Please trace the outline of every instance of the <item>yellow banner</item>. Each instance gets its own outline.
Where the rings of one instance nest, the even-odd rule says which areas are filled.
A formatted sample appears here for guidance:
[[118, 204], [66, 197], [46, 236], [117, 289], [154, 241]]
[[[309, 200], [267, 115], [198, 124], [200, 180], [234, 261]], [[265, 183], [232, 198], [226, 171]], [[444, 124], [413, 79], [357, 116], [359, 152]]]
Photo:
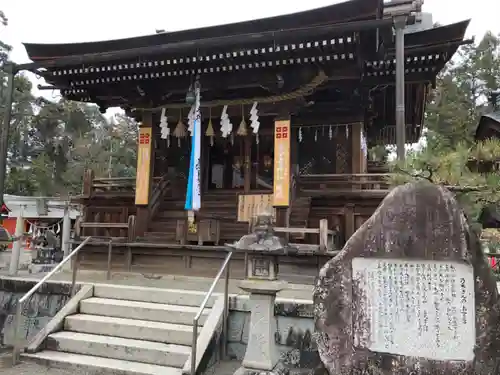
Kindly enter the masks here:
[[273, 201], [273, 206], [289, 207], [290, 191], [290, 129], [290, 120], [275, 121], [274, 154], [274, 178]]
[[137, 161], [136, 184], [135, 205], [148, 205], [149, 201], [150, 181], [150, 172], [151, 162], [150, 162], [152, 151], [152, 128], [148, 127], [139, 129], [138, 150]]

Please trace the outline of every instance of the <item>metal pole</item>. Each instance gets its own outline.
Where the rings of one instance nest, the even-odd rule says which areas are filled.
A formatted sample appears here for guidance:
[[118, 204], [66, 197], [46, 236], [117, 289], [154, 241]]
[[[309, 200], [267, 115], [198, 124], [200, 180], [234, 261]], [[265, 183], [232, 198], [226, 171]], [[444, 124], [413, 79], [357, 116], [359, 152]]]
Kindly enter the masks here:
[[108, 244], [108, 254], [107, 267], [107, 271], [106, 280], [111, 280], [111, 276], [112, 258], [112, 240], [110, 240]]
[[76, 282], [78, 270], [79, 266], [80, 252], [79, 252], [75, 254], [75, 257], [73, 265], [72, 274], [72, 280], [70, 292], [70, 297], [72, 297], [75, 295], [76, 289]]
[[198, 327], [198, 319], [196, 316], [193, 321], [193, 331], [192, 346], [191, 359], [191, 363], [190, 374], [192, 375], [196, 375], [196, 365], [197, 347]]
[[230, 261], [226, 267], [226, 271], [224, 287], [224, 304], [223, 321], [222, 336], [221, 359], [225, 361], [227, 353], [228, 331], [229, 306], [229, 291], [230, 269]]
[[404, 29], [406, 25], [406, 16], [396, 16], [394, 20], [396, 44], [396, 108], [395, 112], [396, 122], [396, 133], [397, 155], [398, 162], [404, 162], [405, 158], [406, 129], [405, 108], [405, 72], [404, 39]]
[[14, 88], [14, 80], [16, 72], [16, 65], [12, 63], [9, 63], [4, 66], [4, 71], [6, 72], [8, 83], [6, 93], [4, 114], [2, 127], [0, 133], [0, 205], [4, 202], [4, 196], [6, 173], [8, 143], [8, 139], [11, 119]]

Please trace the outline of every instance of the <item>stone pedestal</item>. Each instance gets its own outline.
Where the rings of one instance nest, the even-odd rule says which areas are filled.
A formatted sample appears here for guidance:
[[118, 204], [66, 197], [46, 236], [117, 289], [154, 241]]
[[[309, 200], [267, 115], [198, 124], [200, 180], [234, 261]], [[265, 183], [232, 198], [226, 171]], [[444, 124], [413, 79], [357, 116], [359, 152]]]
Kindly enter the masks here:
[[283, 255], [285, 247], [280, 238], [274, 235], [271, 225], [272, 221], [272, 216], [268, 214], [258, 215], [253, 234], [243, 236], [238, 242], [229, 246], [233, 251], [243, 251], [247, 254], [246, 280], [241, 282], [240, 288], [250, 293], [251, 316], [247, 349], [241, 366], [234, 375], [275, 375], [282, 374], [277, 365], [279, 357], [275, 342], [276, 322], [274, 315], [274, 310], [276, 294], [287, 286], [287, 282], [278, 281], [278, 255]]
[[251, 279], [253, 280], [245, 280], [240, 283], [240, 288], [250, 293], [251, 317], [248, 344], [241, 368], [236, 371], [234, 375], [267, 374], [273, 374], [273, 371], [279, 359], [278, 352], [275, 342], [276, 322], [274, 315], [274, 309], [276, 294], [286, 287], [287, 283], [283, 281], [275, 281]]

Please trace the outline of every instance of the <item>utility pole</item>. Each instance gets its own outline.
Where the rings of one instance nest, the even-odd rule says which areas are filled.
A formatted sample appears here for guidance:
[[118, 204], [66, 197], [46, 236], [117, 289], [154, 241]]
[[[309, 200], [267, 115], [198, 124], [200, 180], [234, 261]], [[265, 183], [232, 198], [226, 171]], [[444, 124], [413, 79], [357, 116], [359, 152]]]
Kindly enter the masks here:
[[18, 69], [14, 63], [5, 63], [4, 70], [6, 73], [8, 82], [7, 85], [3, 123], [0, 130], [0, 204], [4, 203], [4, 197], [6, 174], [8, 143], [8, 139], [12, 114], [12, 108], [14, 88], [14, 79]]

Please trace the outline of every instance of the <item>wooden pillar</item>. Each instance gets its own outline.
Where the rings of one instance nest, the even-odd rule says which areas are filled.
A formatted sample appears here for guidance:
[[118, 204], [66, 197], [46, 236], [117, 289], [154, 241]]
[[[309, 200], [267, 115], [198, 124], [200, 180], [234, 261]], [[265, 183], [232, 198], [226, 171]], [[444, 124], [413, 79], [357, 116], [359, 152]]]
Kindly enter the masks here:
[[351, 142], [352, 146], [351, 163], [351, 169], [353, 174], [366, 173], [367, 169], [367, 156], [363, 148], [363, 143], [365, 143], [364, 136], [363, 123], [357, 123], [352, 125], [352, 133]]
[[282, 120], [276, 120], [274, 126], [274, 161], [273, 206], [277, 209], [276, 222], [278, 226], [288, 226], [288, 217], [287, 210], [290, 205], [290, 184], [291, 174], [290, 151], [290, 139], [291, 134], [290, 119], [289, 118]]
[[145, 112], [142, 116], [142, 121], [140, 125], [139, 132], [137, 159], [136, 184], [136, 188], [135, 203], [137, 207], [137, 215], [136, 236], [144, 236], [149, 224], [149, 203], [153, 178], [154, 162], [154, 142], [152, 124], [152, 113]]
[[361, 132], [362, 126], [359, 122], [352, 125], [351, 130], [352, 134], [351, 135], [352, 148], [351, 161], [351, 168], [352, 174], [357, 174], [361, 173], [362, 160], [361, 139]]
[[335, 165], [335, 174], [342, 174], [349, 173], [350, 167], [350, 152], [349, 154], [350, 147], [349, 147], [347, 134], [348, 134], [347, 126], [338, 126], [335, 133], [336, 134]]
[[244, 139], [244, 156], [243, 160], [244, 172], [244, 192], [246, 193], [250, 192], [251, 188], [252, 176], [252, 164], [251, 160], [252, 160], [251, 154], [252, 148], [252, 133], [250, 132]]
[[[291, 178], [295, 178], [295, 184], [298, 180], [299, 174], [299, 145], [297, 133], [298, 129], [294, 127], [293, 131], [291, 127], [290, 132], [291, 136], [290, 143], [290, 152], [291, 174]], [[292, 204], [296, 196], [297, 191], [292, 191], [290, 199]], [[294, 185], [296, 186], [291, 186], [291, 189], [297, 190], [298, 186]], [[292, 180], [291, 183], [294, 183]]]
[[355, 225], [354, 204], [349, 203], [345, 205], [344, 209], [345, 221], [344, 228], [345, 240], [347, 243], [347, 241], [354, 233], [356, 229]]

